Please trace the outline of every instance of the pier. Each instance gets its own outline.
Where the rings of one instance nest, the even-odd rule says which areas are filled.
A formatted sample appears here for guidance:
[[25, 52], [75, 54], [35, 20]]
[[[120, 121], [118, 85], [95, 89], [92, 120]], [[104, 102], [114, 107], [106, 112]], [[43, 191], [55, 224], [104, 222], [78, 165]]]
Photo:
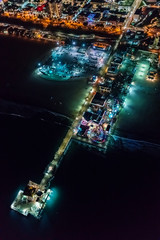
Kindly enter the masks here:
[[74, 121], [71, 126], [62, 142], [59, 148], [55, 154], [53, 159], [49, 164], [44, 172], [44, 176], [41, 181], [39, 185], [31, 181], [30, 180], [28, 184], [24, 191], [20, 190], [17, 195], [15, 200], [14, 201], [11, 205], [11, 209], [12, 209], [26, 216], [29, 214], [40, 220], [41, 214], [46, 204], [48, 198], [51, 192], [52, 191], [48, 188], [50, 187], [50, 183], [54, 177], [57, 170], [60, 164], [61, 160], [66, 152], [69, 146], [73, 136], [75, 126], [77, 126], [79, 120], [82, 116], [83, 113], [87, 108], [89, 104], [92, 100], [95, 94], [95, 91], [90, 91], [88, 97], [88, 102], [83, 105], [82, 106], [80, 110], [79, 114]]
[[[50, 184], [54, 177], [62, 159], [68, 148], [70, 144], [72, 139], [76, 139], [76, 140], [90, 145], [102, 149], [106, 151], [109, 138], [109, 131], [108, 133], [108, 137], [104, 144], [100, 143], [96, 144], [95, 143], [85, 139], [77, 137], [75, 133], [75, 130], [79, 124], [84, 114], [89, 107], [91, 103], [97, 92], [97, 88], [99, 83], [99, 77], [95, 82], [86, 99], [87, 99], [83, 104], [77, 116], [73, 122], [71, 126], [63, 140], [59, 148], [55, 154], [53, 160], [49, 163], [44, 172], [44, 176], [39, 184], [29, 181], [24, 191], [20, 190], [14, 201], [11, 205], [11, 209], [12, 209], [26, 216], [30, 214], [39, 219], [41, 216], [42, 212], [45, 207], [47, 200], [51, 192], [50, 188]], [[123, 36], [125, 30], [130, 24], [132, 20], [134, 14], [136, 10], [139, 6], [142, 0], [135, 0], [131, 9], [129, 13], [128, 12], [128, 17], [125, 23], [123, 28], [124, 30], [116, 42], [105, 65], [103, 69], [107, 72], [112, 59], [113, 55], [116, 51]]]

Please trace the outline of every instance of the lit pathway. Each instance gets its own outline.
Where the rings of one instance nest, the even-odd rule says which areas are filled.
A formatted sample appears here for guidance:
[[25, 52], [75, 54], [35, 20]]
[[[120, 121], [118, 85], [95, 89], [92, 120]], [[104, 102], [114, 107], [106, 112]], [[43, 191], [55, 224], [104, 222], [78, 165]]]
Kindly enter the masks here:
[[40, 184], [44, 186], [48, 186], [48, 185], [52, 179], [54, 175], [53, 173], [53, 169], [58, 167], [61, 159], [63, 156], [63, 155], [67, 149], [69, 145], [70, 141], [73, 136], [74, 132], [74, 129], [78, 124], [83, 115], [83, 114], [87, 109], [91, 102], [96, 92], [93, 87], [93, 89], [89, 92], [89, 94], [87, 97], [87, 99], [89, 100], [85, 101], [80, 110], [77, 117], [76, 117], [67, 133], [60, 146], [53, 159], [48, 166], [43, 178]]

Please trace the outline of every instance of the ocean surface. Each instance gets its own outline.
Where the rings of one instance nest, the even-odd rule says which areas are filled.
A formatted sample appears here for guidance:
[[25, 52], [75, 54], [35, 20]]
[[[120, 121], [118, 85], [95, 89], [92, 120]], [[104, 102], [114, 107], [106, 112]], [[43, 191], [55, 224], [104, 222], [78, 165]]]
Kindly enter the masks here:
[[[133, 125], [130, 129], [127, 123], [127, 130], [130, 134], [123, 134], [123, 119], [129, 117], [131, 123], [131, 115], [125, 110], [120, 117], [120, 122], [114, 131], [124, 138], [113, 137], [105, 156], [86, 146], [73, 142], [62, 161], [55, 178], [51, 186], [53, 193], [45, 209], [41, 221], [37, 220], [30, 216], [26, 218], [10, 209], [11, 204], [19, 190], [24, 188], [29, 180], [39, 183], [43, 176], [43, 172], [47, 164], [51, 161], [69, 126], [68, 122], [59, 123], [56, 117], [44, 116], [45, 108], [56, 112], [57, 106], [53, 108], [49, 100], [51, 83], [36, 80], [31, 76], [38, 61], [44, 57], [53, 46], [44, 43], [27, 41], [17, 39], [0, 37], [1, 60], [0, 71], [0, 96], [1, 100], [0, 107], [0, 166], [1, 171], [0, 178], [1, 185], [0, 198], [0, 240], [107, 240], [160, 240], [160, 151], [158, 143], [158, 135], [154, 137], [156, 130], [160, 131], [159, 125], [153, 125], [147, 136], [146, 132], [147, 124], [140, 124], [136, 117], [137, 124], [134, 125], [134, 139], [138, 139], [138, 141], [131, 140]], [[58, 111], [71, 117], [75, 115], [75, 110], [70, 114], [72, 107], [69, 102], [66, 112]], [[79, 103], [83, 95], [83, 90], [75, 102]], [[159, 119], [159, 108], [154, 115]], [[84, 87], [85, 83], [80, 81], [79, 86]]]

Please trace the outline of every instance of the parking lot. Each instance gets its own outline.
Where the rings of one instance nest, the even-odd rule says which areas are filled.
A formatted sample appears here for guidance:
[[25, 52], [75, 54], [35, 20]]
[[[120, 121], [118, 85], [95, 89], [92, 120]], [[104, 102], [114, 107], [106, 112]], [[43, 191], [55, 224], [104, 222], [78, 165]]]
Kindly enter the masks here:
[[91, 45], [87, 47], [83, 42], [81, 46], [77, 46], [75, 42], [73, 41], [72, 45], [61, 46], [57, 46], [55, 49], [53, 49], [51, 54], [47, 60], [43, 63], [39, 63], [39, 66], [36, 72], [38, 75], [46, 79], [51, 80], [61, 81], [72, 80], [76, 78], [84, 77], [88, 77], [98, 72], [103, 65], [106, 60], [108, 56], [109, 51], [108, 49], [106, 50], [95, 48]]

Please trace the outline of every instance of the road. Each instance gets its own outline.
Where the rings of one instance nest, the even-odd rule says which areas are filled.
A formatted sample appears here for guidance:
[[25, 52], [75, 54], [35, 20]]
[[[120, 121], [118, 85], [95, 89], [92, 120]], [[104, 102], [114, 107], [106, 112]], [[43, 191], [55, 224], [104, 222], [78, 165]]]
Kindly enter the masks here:
[[127, 16], [126, 21], [125, 21], [123, 29], [124, 29], [128, 27], [129, 27], [129, 26], [131, 23], [134, 15], [136, 11], [140, 5], [142, 1], [143, 0], [135, 0], [133, 3], [133, 4], [130, 11]]

